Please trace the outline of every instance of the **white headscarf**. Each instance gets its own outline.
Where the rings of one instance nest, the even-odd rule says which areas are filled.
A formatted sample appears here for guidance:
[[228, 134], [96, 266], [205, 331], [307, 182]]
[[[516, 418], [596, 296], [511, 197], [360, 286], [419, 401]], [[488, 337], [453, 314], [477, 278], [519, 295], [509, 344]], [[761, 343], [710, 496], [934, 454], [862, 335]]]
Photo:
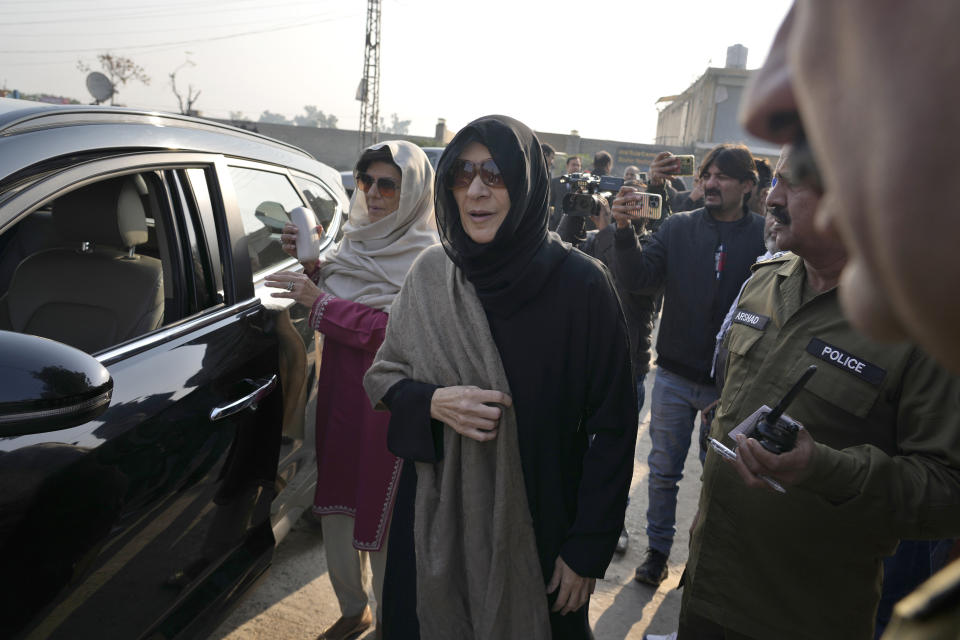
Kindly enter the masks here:
[[435, 225], [433, 189], [434, 171], [425, 153], [415, 144], [404, 141], [390, 141], [372, 145], [366, 151], [387, 147], [401, 172], [401, 194], [398, 209], [375, 222], [370, 222], [364, 193], [357, 189], [352, 196], [348, 220], [344, 227], [344, 235], [339, 245], [326, 255], [319, 282], [321, 289], [339, 297], [389, 312], [390, 307], [411, 265], [421, 251], [439, 241]]

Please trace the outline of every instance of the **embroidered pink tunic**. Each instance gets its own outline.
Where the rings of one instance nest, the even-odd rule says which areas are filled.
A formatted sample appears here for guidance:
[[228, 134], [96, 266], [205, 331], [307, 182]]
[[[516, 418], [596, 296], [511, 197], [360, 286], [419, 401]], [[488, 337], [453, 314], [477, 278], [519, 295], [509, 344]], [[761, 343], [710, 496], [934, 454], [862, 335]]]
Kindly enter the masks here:
[[344, 514], [355, 517], [353, 543], [355, 548], [368, 551], [379, 551], [385, 542], [402, 462], [387, 450], [386, 440], [389, 412], [373, 412], [362, 385], [362, 380], [385, 336], [388, 314], [362, 304], [341, 299], [329, 294], [321, 294], [311, 310], [310, 325], [325, 336], [319, 375], [316, 435], [318, 478], [313, 510], [319, 515]]

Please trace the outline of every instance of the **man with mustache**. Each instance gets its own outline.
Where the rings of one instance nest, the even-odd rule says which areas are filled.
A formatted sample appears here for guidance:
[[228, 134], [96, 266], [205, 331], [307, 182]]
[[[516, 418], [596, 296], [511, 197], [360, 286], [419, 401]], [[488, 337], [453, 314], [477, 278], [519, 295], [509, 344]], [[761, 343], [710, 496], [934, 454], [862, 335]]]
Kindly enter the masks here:
[[[798, 175], [798, 151], [787, 145], [782, 153], [767, 202], [779, 248], [788, 252], [757, 264], [737, 300], [733, 323], [723, 339], [728, 352], [725, 381], [711, 436], [738, 449], [735, 462], [710, 453], [705, 465], [699, 511], [693, 531], [682, 604], [678, 640], [706, 638], [871, 638], [882, 576], [881, 557], [891, 554], [900, 538], [941, 537], [960, 528], [960, 415], [953, 404], [960, 395], [960, 382], [911, 343], [879, 344], [860, 334], [842, 316], [839, 304], [841, 274], [849, 260], [844, 246], [832, 232], [816, 230], [812, 221], [822, 194]], [[763, 405], [773, 406], [812, 363], [819, 368], [790, 406], [787, 413], [803, 425], [794, 449], [777, 455], [765, 450], [757, 440], [729, 433]], [[785, 495], [772, 490], [764, 476], [787, 486]]]
[[[919, 11], [894, 0], [797, 0], [780, 28], [766, 62], [746, 94], [741, 117], [748, 132], [775, 143], [809, 140], [809, 155], [823, 169], [825, 196], [817, 215], [817, 224], [836, 228], [850, 255], [841, 286], [844, 311], [854, 324], [878, 339], [912, 338], [955, 373], [960, 373], [960, 297], [955, 294], [960, 274], [960, 254], [956, 250], [960, 221], [952, 204], [960, 193], [960, 168], [951, 142], [960, 136], [960, 113], [955, 106], [960, 90], [955, 82], [931, 82], [931, 78], [954, 78], [960, 65], [960, 41], [956, 37], [956, 25], [960, 23], [960, 3], [950, 0], [932, 0]], [[960, 563], [955, 562], [902, 602], [885, 637], [955, 637], [960, 624]], [[910, 149], [909, 174], [905, 178], [902, 150]]]
[[[631, 225], [635, 218], [635, 202], [640, 196], [636, 187], [623, 186], [612, 204], [617, 227], [614, 238], [614, 271], [618, 287], [636, 295], [653, 295], [664, 289], [663, 311], [657, 344], [657, 373], [652, 393], [650, 427], [652, 445], [648, 460], [650, 471], [647, 517], [648, 548], [643, 564], [637, 568], [635, 580], [656, 587], [668, 576], [667, 561], [675, 534], [676, 497], [697, 413], [712, 404], [718, 396], [711, 370], [715, 337], [755, 258], [764, 252], [762, 217], [748, 211], [747, 202], [757, 180], [753, 158], [746, 146], [725, 144], [715, 147], [703, 160], [699, 174], [706, 206], [668, 217], [646, 244], [639, 243]], [[679, 161], [664, 152], [651, 165], [651, 184], [660, 185], [679, 169]], [[707, 432], [701, 421], [701, 461], [705, 455], [702, 436]]]

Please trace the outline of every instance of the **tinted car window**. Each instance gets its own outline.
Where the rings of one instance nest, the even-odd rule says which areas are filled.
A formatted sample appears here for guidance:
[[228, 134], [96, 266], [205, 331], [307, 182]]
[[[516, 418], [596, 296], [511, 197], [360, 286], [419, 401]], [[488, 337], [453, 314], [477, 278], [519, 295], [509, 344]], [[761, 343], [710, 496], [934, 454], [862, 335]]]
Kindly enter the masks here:
[[294, 208], [303, 204], [298, 193], [285, 175], [261, 170], [231, 166], [229, 170], [233, 183], [247, 241], [252, 273], [257, 273], [289, 260], [289, 256], [282, 251], [280, 237], [284, 224], [290, 220], [289, 212]]
[[3, 235], [0, 251], [0, 328], [50, 338], [94, 354], [172, 323], [192, 311], [184, 296], [184, 268], [192, 272], [192, 265], [185, 265], [178, 247], [179, 228], [171, 213], [164, 183], [158, 171], [103, 179], [60, 194], [48, 205], [31, 213]]
[[315, 214], [319, 224], [323, 226], [325, 236], [327, 231], [331, 229], [331, 222], [333, 221], [338, 209], [336, 202], [325, 189], [320, 186], [317, 182], [297, 176], [295, 176], [295, 181], [305, 196], [309, 205]]

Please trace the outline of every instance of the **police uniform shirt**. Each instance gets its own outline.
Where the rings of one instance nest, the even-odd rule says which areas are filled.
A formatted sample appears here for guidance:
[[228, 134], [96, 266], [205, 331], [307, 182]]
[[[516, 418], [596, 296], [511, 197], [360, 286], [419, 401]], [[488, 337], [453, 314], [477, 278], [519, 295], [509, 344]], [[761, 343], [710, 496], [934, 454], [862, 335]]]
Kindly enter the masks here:
[[960, 383], [911, 344], [876, 344], [854, 330], [842, 316], [835, 289], [820, 294], [806, 289], [803, 260], [789, 253], [754, 266], [754, 275], [743, 290], [724, 343], [729, 352], [725, 382], [711, 436], [733, 447], [726, 434], [762, 405], [773, 406], [812, 363], [819, 368], [786, 412], [808, 429], [818, 444], [809, 477], [783, 494], [747, 488], [732, 466], [710, 451], [704, 469], [699, 518], [692, 542], [682, 608], [722, 626], [755, 638], [870, 638], [881, 585], [881, 558], [893, 552], [899, 538], [943, 538], [960, 533]]

